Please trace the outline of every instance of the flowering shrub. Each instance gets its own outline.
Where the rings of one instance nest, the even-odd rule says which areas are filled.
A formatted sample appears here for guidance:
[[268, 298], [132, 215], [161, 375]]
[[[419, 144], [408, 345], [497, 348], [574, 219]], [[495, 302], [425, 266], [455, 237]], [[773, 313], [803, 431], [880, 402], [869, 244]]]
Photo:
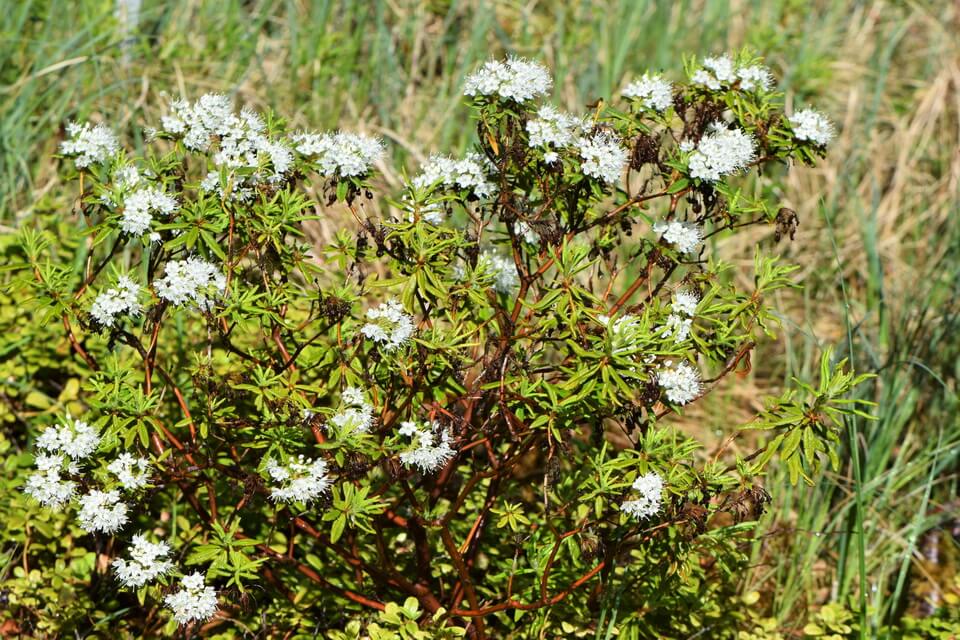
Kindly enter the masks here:
[[[752, 225], [774, 225], [777, 238], [794, 232], [796, 218], [765, 199], [762, 184], [781, 167], [816, 161], [833, 135], [829, 120], [809, 109], [786, 117], [766, 67], [746, 54], [689, 62], [685, 84], [648, 73], [624, 87], [622, 99], [575, 116], [543, 102], [553, 82], [543, 66], [520, 58], [489, 62], [465, 80], [478, 143], [463, 159], [433, 155], [393, 199], [373, 196], [385, 145], [361, 134], [289, 132], [279, 119], [236, 108], [225, 95], [173, 102], [139, 155], [128, 153], [104, 126], [71, 125], [60, 152], [78, 180], [78, 240], [52, 242], [47, 233], [23, 230], [24, 284], [32, 287], [38, 317], [61, 325], [85, 380], [76, 403], [34, 438], [35, 469], [23, 485], [25, 509], [60, 511], [60, 530], [104, 560], [92, 568], [113, 627], [135, 636], [167, 631], [298, 637], [580, 637], [615, 628], [626, 637], [686, 637], [704, 628], [717, 639], [751, 628], [747, 614], [727, 604], [737, 598], [750, 528], [777, 489], [763, 486], [764, 469], [775, 459], [808, 482], [828, 459], [836, 467], [843, 416], [862, 411], [845, 398], [859, 379], [825, 353], [818, 385], [802, 384], [775, 399], [748, 425], [724, 425], [724, 446], [708, 452], [678, 426], [677, 415], [746, 368], [756, 341], [776, 327], [771, 292], [793, 285], [791, 268], [758, 248], [751, 288], [737, 288], [732, 267], [713, 256], [708, 239]], [[75, 609], [45, 618], [22, 602], [12, 602], [28, 624], [65, 631], [99, 624]], [[303, 229], [315, 219], [338, 211], [344, 223], [329, 246], [309, 246]], [[31, 563], [43, 572], [56, 570], [42, 557]]]

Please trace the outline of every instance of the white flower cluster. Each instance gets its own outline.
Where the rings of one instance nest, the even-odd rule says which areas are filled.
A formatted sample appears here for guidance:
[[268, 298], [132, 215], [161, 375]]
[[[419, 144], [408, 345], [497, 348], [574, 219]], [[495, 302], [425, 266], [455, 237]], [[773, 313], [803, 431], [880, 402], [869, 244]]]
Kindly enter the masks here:
[[579, 138], [577, 142], [577, 149], [582, 160], [581, 170], [584, 174], [611, 184], [617, 182], [620, 178], [628, 159], [628, 150], [623, 147], [619, 139], [614, 135], [604, 132], [600, 132], [588, 137], [584, 136]]
[[732, 86], [739, 81], [739, 88], [744, 91], [768, 90], [772, 87], [773, 79], [768, 69], [761, 65], [736, 65], [728, 55], [705, 58], [701, 68], [696, 70], [690, 78], [693, 83], [702, 85], [713, 91]]
[[100, 442], [100, 437], [96, 430], [86, 422], [68, 417], [64, 424], [57, 427], [49, 427], [38, 436], [36, 443], [37, 447], [53, 454], [64, 454], [76, 462], [91, 455], [96, 449]]
[[168, 543], [162, 541], [155, 543], [149, 542], [143, 534], [135, 534], [132, 539], [132, 547], [130, 551], [130, 559], [116, 558], [112, 563], [117, 578], [126, 588], [139, 588], [172, 570], [173, 564], [169, 559], [171, 549]]
[[552, 163], [558, 159], [557, 149], [569, 146], [575, 142], [578, 132], [582, 129], [583, 123], [581, 119], [569, 114], [561, 112], [549, 105], [542, 105], [537, 113], [537, 118], [529, 120], [526, 125], [528, 136], [528, 146], [532, 148], [545, 147], [544, 158], [545, 162]]
[[810, 141], [821, 147], [826, 147], [832, 140], [835, 134], [833, 125], [827, 117], [812, 109], [805, 109], [796, 112], [789, 117], [796, 139]]
[[671, 83], [658, 74], [645, 73], [641, 78], [630, 83], [622, 91], [622, 95], [626, 98], [639, 101], [644, 108], [659, 112], [663, 112], [671, 106], [673, 100]]
[[361, 329], [362, 334], [380, 344], [385, 351], [392, 351], [407, 342], [413, 334], [414, 330], [413, 318], [405, 312], [403, 308], [397, 300], [391, 299], [376, 307], [369, 309], [366, 314], [367, 322]]
[[218, 605], [216, 591], [213, 587], [205, 585], [204, 577], [200, 572], [195, 572], [182, 578], [180, 591], [165, 596], [165, 603], [172, 610], [174, 618], [179, 624], [187, 624], [194, 621], [205, 621], [211, 618], [218, 610]]
[[63, 477], [65, 463], [67, 472], [77, 472], [76, 463], [67, 463], [63, 455], [38, 454], [35, 461], [38, 470], [30, 475], [24, 487], [24, 492], [45, 507], [57, 512], [72, 499], [76, 490], [76, 483]]
[[202, 310], [211, 310], [213, 302], [212, 298], [223, 294], [226, 286], [226, 279], [216, 266], [197, 257], [191, 257], [185, 260], [168, 262], [165, 267], [165, 277], [154, 282], [154, 287], [159, 297], [170, 302], [176, 306], [182, 306], [188, 303], [192, 303]]
[[365, 399], [363, 391], [355, 387], [346, 387], [341, 396], [344, 407], [330, 418], [330, 422], [338, 428], [341, 434], [360, 433], [367, 433], [372, 426], [374, 421], [373, 412], [375, 408]]
[[515, 232], [526, 244], [536, 245], [540, 244], [541, 240], [539, 233], [527, 223], [522, 221], [515, 222]]
[[300, 454], [296, 460], [292, 460], [283, 466], [273, 459], [267, 461], [266, 470], [277, 485], [272, 488], [270, 496], [274, 501], [295, 502], [307, 503], [317, 498], [329, 488], [331, 481], [327, 473], [327, 465], [321, 458], [309, 459]]
[[675, 293], [671, 311], [666, 321], [665, 337], [673, 336], [676, 343], [680, 343], [688, 338], [692, 327], [692, 323], [699, 300], [695, 293], [686, 290], [682, 290]]
[[[218, 94], [206, 94], [193, 103], [183, 100], [175, 101], [171, 106], [172, 114], [161, 118], [162, 127], [168, 133], [182, 140], [186, 148], [198, 151], [207, 151], [213, 138], [218, 140], [217, 150], [212, 159], [216, 167], [227, 169], [251, 168], [257, 170], [249, 175], [239, 176], [232, 174], [230, 180], [230, 198], [246, 202], [252, 195], [254, 185], [265, 183], [277, 183], [283, 180], [293, 166], [293, 152], [284, 142], [270, 139], [265, 132], [265, 125], [259, 114], [244, 108], [239, 115], [235, 114], [231, 100], [226, 96]], [[201, 185], [203, 191], [216, 191], [222, 198], [224, 194], [219, 172], [214, 171], [209, 173]], [[262, 170], [269, 164], [269, 171]]]
[[489, 179], [487, 174], [490, 164], [487, 158], [477, 153], [469, 153], [465, 158], [458, 160], [442, 155], [432, 155], [421, 169], [420, 173], [412, 179], [412, 185], [418, 189], [426, 189], [439, 184], [444, 187], [472, 191], [477, 197], [484, 198], [491, 196], [495, 190], [495, 186]]
[[127, 276], [119, 276], [116, 287], [100, 293], [91, 307], [90, 314], [96, 322], [105, 327], [112, 327], [118, 315], [127, 314], [137, 317], [143, 311], [139, 299], [140, 286]]
[[80, 508], [78, 518], [81, 528], [89, 532], [116, 533], [128, 520], [127, 505], [120, 501], [120, 493], [116, 490], [106, 491], [93, 490], [79, 499]]
[[450, 445], [451, 437], [449, 432], [441, 429], [437, 422], [425, 423], [420, 427], [415, 421], [406, 421], [401, 424], [400, 435], [412, 438], [415, 448], [400, 454], [400, 461], [407, 466], [416, 466], [424, 473], [435, 471], [444, 466], [455, 456], [456, 452]]
[[468, 96], [498, 96], [503, 99], [521, 103], [547, 94], [552, 86], [552, 79], [547, 69], [542, 64], [515, 57], [510, 57], [504, 61], [488, 61], [478, 70], [466, 78], [464, 92]]
[[670, 368], [671, 363], [667, 361], [664, 368], [659, 370], [656, 377], [659, 385], [664, 391], [668, 400], [676, 405], [685, 405], [698, 397], [702, 389], [699, 371], [686, 362], [681, 362], [674, 368]]
[[73, 122], [66, 124], [66, 131], [71, 138], [60, 143], [60, 151], [63, 155], [74, 157], [75, 163], [78, 168], [84, 168], [92, 164], [105, 162], [117, 153], [119, 146], [117, 139], [110, 129], [101, 123], [93, 127], [88, 123], [79, 124]]
[[184, 100], [177, 100], [170, 105], [172, 114], [161, 117], [161, 125], [164, 131], [181, 138], [186, 148], [198, 151], [205, 151], [209, 146], [211, 138], [228, 134], [235, 123], [232, 103], [227, 96], [219, 94], [205, 94], [194, 103]]
[[515, 262], [512, 257], [505, 256], [493, 251], [485, 251], [478, 257], [478, 268], [482, 267], [484, 271], [494, 276], [494, 290], [502, 294], [511, 294], [519, 285], [519, 276]]
[[123, 191], [137, 186], [141, 181], [141, 176], [138, 168], [134, 165], [118, 167], [114, 172], [112, 177], [115, 186]]
[[755, 144], [753, 138], [739, 128], [729, 129], [719, 123], [714, 123], [703, 137], [689, 158], [689, 173], [692, 178], [697, 178], [710, 182], [715, 182], [726, 176], [743, 170], [755, 158]]
[[635, 346], [637, 336], [640, 330], [640, 320], [637, 316], [630, 314], [625, 314], [612, 322], [610, 317], [606, 315], [599, 315], [598, 320], [607, 327], [611, 338], [611, 345], [614, 352], [620, 352], [628, 350]]
[[632, 485], [632, 489], [641, 495], [636, 499], [623, 502], [620, 508], [623, 512], [638, 520], [646, 519], [653, 516], [660, 511], [662, 503], [662, 494], [664, 483], [660, 475], [655, 472], [651, 472], [638, 477]]
[[143, 457], [136, 457], [127, 452], [125, 452], [107, 466], [107, 470], [115, 475], [123, 488], [130, 490], [136, 490], [144, 487], [148, 484], [149, 475], [150, 461]]
[[370, 172], [375, 162], [381, 158], [384, 152], [384, 146], [381, 140], [368, 136], [346, 132], [317, 134], [311, 133], [295, 134], [292, 138], [298, 153], [313, 160], [318, 167], [321, 174], [327, 177], [349, 177], [366, 175]]
[[77, 483], [65, 476], [79, 473], [79, 461], [91, 455], [99, 445], [100, 437], [94, 428], [85, 422], [68, 418], [66, 422], [58, 427], [50, 427], [40, 434], [36, 442], [37, 448], [46, 452], [37, 455], [35, 461], [38, 470], [30, 475], [24, 488], [25, 493], [47, 508], [58, 511], [74, 497]]
[[128, 195], [124, 200], [120, 223], [121, 231], [138, 238], [150, 229], [154, 213], [169, 217], [176, 211], [178, 204], [176, 199], [162, 190], [152, 186], [148, 186], [139, 189]]
[[662, 236], [664, 240], [676, 246], [678, 251], [682, 254], [687, 254], [692, 252], [697, 249], [702, 242], [703, 237], [701, 228], [695, 224], [673, 221], [665, 222], [661, 221], [654, 224], [653, 228], [654, 232]]

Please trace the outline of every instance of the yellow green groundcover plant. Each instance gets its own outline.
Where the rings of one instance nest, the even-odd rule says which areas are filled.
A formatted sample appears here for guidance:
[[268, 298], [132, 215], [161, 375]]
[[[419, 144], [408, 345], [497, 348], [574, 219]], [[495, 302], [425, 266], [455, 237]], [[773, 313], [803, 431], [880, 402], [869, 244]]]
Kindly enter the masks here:
[[[777, 241], [793, 235], [797, 215], [776, 202], [775, 181], [793, 164], [814, 164], [835, 134], [827, 118], [806, 106], [787, 115], [763, 62], [745, 53], [686, 62], [683, 83], [648, 72], [581, 114], [565, 113], [546, 102], [554, 81], [543, 65], [522, 59], [491, 60], [465, 79], [477, 144], [465, 157], [430, 156], [397, 194], [375, 193], [385, 143], [357, 132], [290, 131], [279, 117], [237, 107], [227, 95], [206, 95], [173, 101], [160, 121], [136, 131], [142, 153], [130, 153], [107, 124], [69, 123], [59, 152], [78, 189], [69, 224], [25, 226], [16, 239], [13, 284], [40, 327], [69, 344], [69, 358], [51, 363], [76, 373], [57, 403], [38, 413], [17, 443], [4, 441], [13, 495], [3, 505], [9, 538], [20, 542], [5, 566], [6, 630], [28, 636], [351, 638], [753, 638], [780, 633], [740, 597], [752, 527], [778, 488], [763, 485], [771, 461], [787, 466], [794, 482], [813, 480], [825, 462], [837, 469], [844, 419], [866, 415], [848, 395], [860, 379], [825, 352], [818, 381], [798, 382], [744, 425], [725, 424], [722, 446], [710, 451], [676, 427], [676, 416], [750, 367], [751, 350], [778, 324], [771, 293], [795, 285], [792, 268], [759, 246], [748, 278], [714, 256], [712, 238], [765, 224]], [[308, 242], [305, 232], [325, 210], [340, 226], [327, 246]]]

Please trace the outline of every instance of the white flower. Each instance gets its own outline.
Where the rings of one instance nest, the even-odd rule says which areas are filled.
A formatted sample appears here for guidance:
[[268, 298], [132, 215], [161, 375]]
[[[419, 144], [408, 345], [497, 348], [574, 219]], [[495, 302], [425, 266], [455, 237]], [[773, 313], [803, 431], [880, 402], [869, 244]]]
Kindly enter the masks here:
[[821, 147], [827, 146], [832, 140], [835, 134], [833, 124], [825, 116], [813, 109], [804, 109], [794, 113], [789, 119], [794, 131], [794, 135], [797, 140], [808, 140]]
[[699, 372], [692, 366], [684, 361], [673, 368], [666, 367], [659, 370], [656, 377], [659, 385], [665, 392], [668, 400], [676, 405], [684, 405], [698, 397], [702, 390]]
[[482, 267], [484, 271], [494, 276], [494, 288], [498, 293], [509, 294], [514, 291], [519, 284], [519, 277], [515, 262], [512, 257], [507, 257], [491, 251], [485, 251], [478, 257], [478, 268]]
[[337, 426], [342, 433], [366, 433], [372, 427], [374, 420], [373, 413], [374, 409], [372, 405], [366, 401], [362, 390], [355, 387], [347, 387], [341, 395], [342, 403], [346, 406], [330, 418], [330, 422]]
[[724, 85], [730, 85], [736, 80], [736, 76], [733, 60], [727, 55], [705, 58], [703, 62], [703, 69], [696, 70], [691, 79], [693, 83], [705, 85], [712, 90], [718, 90]]
[[320, 173], [328, 177], [337, 175], [341, 177], [366, 175], [371, 171], [373, 166], [384, 154], [384, 146], [381, 140], [364, 135], [344, 132], [318, 134], [310, 133], [297, 134], [292, 137], [298, 153], [304, 156], [312, 158], [319, 168]]
[[198, 151], [206, 151], [212, 136], [226, 136], [233, 126], [235, 118], [231, 101], [228, 97], [220, 94], [205, 94], [192, 104], [184, 100], [178, 100], [171, 104], [172, 114], [161, 118], [162, 129], [167, 132], [182, 138], [187, 148]]
[[691, 77], [691, 83], [698, 84], [705, 86], [710, 89], [716, 91], [721, 89], [721, 83], [709, 72], [699, 68]]
[[773, 78], [769, 70], [764, 65], [750, 65], [737, 68], [737, 75], [740, 81], [740, 89], [744, 91], [752, 91], [759, 90], [768, 91], [772, 86], [773, 82]]
[[115, 460], [108, 465], [107, 470], [114, 474], [123, 488], [131, 490], [135, 490], [146, 486], [148, 482], [150, 461], [142, 457], [134, 457], [131, 453], [124, 452]]
[[661, 113], [671, 106], [673, 100], [671, 83], [658, 74], [645, 73], [640, 80], [633, 81], [623, 89], [622, 94], [625, 98], [638, 100], [645, 108], [654, 110]]
[[331, 481], [327, 473], [327, 465], [321, 458], [310, 459], [300, 455], [296, 460], [292, 460], [283, 465], [272, 459], [268, 460], [265, 468], [275, 483], [271, 490], [271, 499], [275, 501], [294, 502], [302, 502], [307, 503], [317, 498], [329, 488]]
[[185, 624], [195, 621], [205, 621], [212, 617], [217, 611], [218, 607], [216, 591], [213, 587], [205, 585], [203, 574], [195, 572], [183, 577], [181, 581], [181, 590], [173, 594], [167, 595], [164, 600], [167, 606], [172, 610], [174, 619], [180, 624]]
[[668, 222], [658, 222], [654, 224], [653, 229], [655, 233], [659, 234], [668, 242], [675, 245], [680, 253], [687, 254], [697, 249], [702, 241], [702, 231], [698, 225], [675, 221], [670, 221]]
[[[165, 131], [182, 140], [187, 149], [206, 152], [212, 139], [218, 140], [217, 149], [211, 158], [217, 167], [231, 170], [245, 168], [255, 170], [251, 173], [231, 173], [229, 199], [242, 202], [250, 200], [255, 194], [253, 187], [261, 183], [276, 184], [284, 180], [294, 164], [293, 153], [284, 142], [270, 139], [265, 132], [266, 127], [261, 117], [253, 111], [246, 108], [236, 115], [230, 99], [220, 94], [205, 94], [193, 104], [180, 99], [171, 105], [172, 114], [160, 119]], [[209, 174], [200, 185], [203, 191], [215, 191], [222, 197], [226, 196], [218, 177]]]
[[577, 142], [578, 152], [582, 160], [581, 170], [584, 174], [601, 180], [607, 183], [614, 183], [619, 180], [628, 159], [628, 150], [622, 147], [619, 138], [605, 132], [601, 132], [589, 137], [580, 137]]
[[714, 183], [725, 176], [739, 172], [747, 166], [755, 157], [755, 144], [753, 138], [739, 128], [729, 129], [718, 123], [714, 123], [690, 156], [688, 166], [690, 176]]
[[488, 61], [477, 71], [466, 78], [464, 92], [468, 96], [498, 96], [503, 99], [521, 103], [547, 94], [552, 86], [552, 80], [547, 69], [541, 64], [515, 57], [510, 57], [504, 61]]
[[703, 68], [695, 70], [691, 78], [692, 83], [705, 86], [713, 91], [717, 91], [724, 87], [730, 87], [739, 80], [739, 88], [744, 91], [768, 90], [772, 87], [773, 79], [768, 69], [762, 65], [757, 64], [740, 66], [735, 65], [731, 57], [726, 55], [704, 58]]
[[211, 310], [213, 302], [211, 298], [224, 294], [226, 279], [216, 266], [197, 257], [191, 257], [185, 260], [169, 262], [165, 268], [165, 277], [154, 282], [154, 287], [159, 297], [168, 301], [177, 306], [193, 303], [202, 310]]
[[457, 453], [450, 445], [451, 436], [449, 432], [441, 429], [438, 423], [434, 422], [420, 426], [414, 421], [404, 421], [399, 431], [400, 435], [412, 438], [415, 448], [400, 454], [400, 461], [407, 466], [418, 466], [423, 473], [435, 471], [447, 464]]
[[712, 72], [715, 78], [721, 82], [726, 83], [731, 83], [736, 79], [733, 61], [727, 54], [720, 56], [704, 58], [703, 67]]
[[61, 468], [63, 461], [63, 456], [42, 456], [37, 456], [37, 464], [39, 471], [35, 472], [29, 476], [23, 490], [28, 495], [32, 497], [43, 506], [53, 510], [58, 511], [73, 498], [76, 488], [76, 483], [72, 481], [61, 478]]
[[688, 338], [692, 327], [693, 317], [700, 300], [695, 293], [685, 290], [675, 292], [672, 307], [672, 312], [668, 317], [665, 324], [666, 328], [663, 335], [667, 337], [673, 336], [677, 343], [682, 342]]
[[55, 454], [61, 453], [76, 461], [85, 458], [95, 451], [100, 442], [100, 438], [96, 430], [85, 422], [69, 418], [59, 427], [49, 427], [38, 436], [36, 443], [37, 447]]
[[139, 299], [140, 286], [134, 282], [127, 276], [119, 276], [116, 287], [100, 293], [95, 300], [90, 311], [91, 316], [101, 325], [105, 327], [112, 327], [117, 315], [128, 314], [132, 316], [138, 316], [143, 311]]
[[408, 341], [414, 332], [413, 318], [404, 312], [403, 308], [397, 300], [392, 299], [385, 302], [378, 307], [369, 309], [366, 314], [367, 322], [361, 329], [362, 334], [380, 344], [385, 351], [392, 351]]
[[582, 127], [581, 119], [569, 114], [561, 112], [549, 105], [542, 105], [538, 111], [537, 118], [527, 121], [526, 126], [529, 147], [548, 147], [561, 148], [573, 144], [577, 133]]
[[683, 316], [676, 313], [672, 313], [668, 317], [665, 324], [665, 329], [663, 335], [667, 337], [673, 336], [676, 343], [682, 342], [688, 338], [692, 327], [692, 318]]
[[127, 196], [124, 200], [120, 223], [121, 231], [137, 238], [150, 229], [153, 218], [152, 213], [157, 213], [168, 217], [176, 211], [178, 204], [174, 197], [155, 187], [150, 186], [141, 188]]
[[660, 511], [662, 502], [662, 494], [664, 483], [660, 475], [654, 472], [650, 472], [637, 478], [632, 485], [632, 489], [640, 493], [640, 498], [624, 502], [620, 507], [621, 511], [638, 520], [647, 519]]
[[607, 327], [611, 337], [611, 344], [614, 352], [620, 352], [631, 349], [635, 346], [640, 328], [640, 320], [637, 316], [630, 314], [626, 314], [611, 322], [611, 318], [606, 315], [599, 315], [597, 319]]
[[80, 509], [78, 516], [81, 528], [89, 532], [115, 533], [128, 521], [127, 510], [127, 505], [121, 502], [119, 492], [115, 490], [106, 492], [93, 490], [79, 499]]
[[132, 165], [129, 165], [116, 169], [113, 174], [113, 180], [116, 187], [122, 190], [129, 189], [136, 186], [140, 183], [141, 179], [140, 173], [136, 166]]
[[541, 241], [540, 234], [527, 223], [522, 221], [515, 222], [515, 232], [525, 243], [533, 245], [539, 245]]
[[118, 152], [119, 146], [117, 139], [111, 131], [104, 124], [99, 124], [93, 127], [88, 123], [79, 124], [72, 122], [66, 125], [66, 130], [71, 139], [61, 142], [60, 151], [65, 156], [74, 156], [76, 167], [83, 168], [95, 163], [103, 163]]
[[491, 196], [495, 190], [495, 185], [489, 181], [487, 174], [490, 164], [488, 159], [477, 153], [469, 153], [465, 158], [458, 160], [442, 155], [432, 155], [421, 169], [420, 173], [412, 179], [412, 185], [418, 189], [426, 189], [438, 184], [444, 187], [472, 191], [477, 197], [484, 198]]
[[139, 588], [172, 570], [174, 565], [168, 558], [171, 551], [169, 544], [163, 541], [156, 543], [149, 542], [143, 534], [135, 534], [132, 539], [132, 546], [130, 550], [130, 560], [119, 558], [114, 559], [112, 563], [117, 578], [126, 588]]
[[674, 295], [672, 306], [674, 312], [691, 316], [695, 315], [696, 309], [699, 303], [699, 299], [696, 293], [686, 290], [678, 290]]
[[109, 326], [112, 322], [114, 316], [120, 313], [128, 313], [132, 315], [139, 315], [142, 309], [138, 299], [140, 287], [127, 276], [118, 276], [117, 287], [99, 294], [92, 307], [91, 314], [102, 324]]

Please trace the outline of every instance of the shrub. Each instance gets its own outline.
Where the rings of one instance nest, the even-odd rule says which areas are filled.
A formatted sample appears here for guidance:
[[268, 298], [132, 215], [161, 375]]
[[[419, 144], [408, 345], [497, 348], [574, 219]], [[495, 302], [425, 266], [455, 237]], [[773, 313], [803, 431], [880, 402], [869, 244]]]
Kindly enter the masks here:
[[[478, 143], [464, 158], [432, 155], [395, 198], [374, 195], [383, 143], [360, 134], [289, 132], [278, 117], [236, 110], [225, 95], [174, 102], [137, 156], [125, 151], [106, 125], [70, 125], [60, 151], [78, 181], [75, 237], [25, 227], [19, 238], [23, 270], [13, 286], [32, 290], [32, 317], [64, 332], [79, 385], [36, 417], [29, 456], [13, 465], [25, 494], [5, 506], [27, 547], [13, 576], [10, 604], [21, 632], [80, 633], [108, 627], [133, 636], [164, 632], [330, 638], [581, 637], [615, 631], [622, 637], [734, 637], [759, 625], [738, 592], [750, 530], [771, 498], [762, 476], [774, 458], [788, 466], [795, 481], [811, 481], [826, 459], [835, 466], [844, 416], [864, 413], [844, 397], [861, 380], [825, 352], [818, 384], [798, 383], [745, 425], [726, 425], [723, 446], [710, 452], [677, 425], [676, 416], [749, 367], [751, 350], [778, 325], [770, 294], [793, 285], [792, 268], [758, 246], [751, 286], [739, 287], [735, 268], [711, 255], [709, 239], [754, 225], [771, 225], [777, 240], [795, 232], [796, 214], [769, 203], [776, 174], [792, 163], [813, 164], [832, 136], [831, 124], [812, 109], [786, 116], [770, 75], [760, 61], [746, 54], [688, 62], [683, 85], [648, 74], [625, 87], [618, 107], [601, 100], [585, 115], [570, 115], [542, 102], [553, 82], [542, 65], [517, 58], [489, 62], [465, 80]], [[320, 217], [340, 226], [331, 242], [312, 246], [305, 231]]]

